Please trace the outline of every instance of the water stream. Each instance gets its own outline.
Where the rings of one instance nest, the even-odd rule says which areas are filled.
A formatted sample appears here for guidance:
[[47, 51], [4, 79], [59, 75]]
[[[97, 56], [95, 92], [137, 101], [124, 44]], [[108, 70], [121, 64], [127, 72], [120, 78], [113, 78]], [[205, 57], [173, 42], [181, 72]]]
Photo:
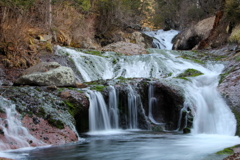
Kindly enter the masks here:
[[[224, 68], [222, 64], [211, 62], [204, 64], [198, 64], [186, 59], [181, 58], [181, 52], [176, 51], [153, 49], [149, 49], [149, 54], [145, 55], [124, 56], [120, 56], [113, 53], [107, 53], [100, 55], [90, 55], [71, 49], [58, 46], [57, 53], [60, 55], [68, 55], [74, 62], [79, 72], [76, 74], [79, 82], [87, 82], [102, 79], [115, 79], [119, 77], [132, 78], [155, 78], [167, 82], [168, 85], [175, 85], [181, 87], [185, 96], [185, 100], [183, 110], [194, 115], [193, 127], [190, 135], [183, 135], [176, 132], [168, 132], [134, 131], [122, 130], [119, 126], [118, 96], [114, 86], [109, 86], [108, 91], [109, 101], [105, 102], [103, 96], [100, 92], [88, 90], [87, 93], [90, 103], [89, 115], [90, 127], [90, 131], [82, 142], [55, 147], [30, 150], [24, 150], [7, 152], [1, 153], [5, 156], [20, 159], [84, 159], [88, 160], [99, 159], [113, 159], [117, 160], [134, 159], [192, 160], [193, 159], [206, 160], [223, 158], [223, 156], [216, 155], [215, 152], [227, 147], [240, 143], [240, 139], [234, 135], [236, 131], [236, 121], [232, 112], [217, 91], [219, 76]], [[138, 129], [137, 105], [140, 100], [134, 90], [133, 86], [128, 85], [128, 111], [129, 115], [127, 117], [128, 129]], [[153, 93], [154, 88], [150, 85], [148, 94], [149, 106], [149, 112], [148, 117], [152, 123], [163, 125], [156, 121], [152, 114], [156, 105], [158, 105]], [[179, 74], [188, 69], [196, 69], [204, 74], [196, 77], [189, 77], [186, 80], [174, 78]], [[170, 49], [171, 43], [166, 43], [168, 38], [165, 34], [163, 38], [156, 38], [166, 40], [163, 45], [166, 49]], [[171, 36], [176, 35], [176, 32], [170, 31]], [[102, 134], [101, 131], [107, 131]]]

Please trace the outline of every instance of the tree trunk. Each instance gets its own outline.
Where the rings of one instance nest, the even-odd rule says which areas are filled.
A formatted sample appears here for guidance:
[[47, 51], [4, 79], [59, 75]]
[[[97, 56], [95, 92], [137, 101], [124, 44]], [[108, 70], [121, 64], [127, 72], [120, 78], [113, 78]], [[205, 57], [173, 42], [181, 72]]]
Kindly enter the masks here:
[[46, 9], [47, 7], [46, 12], [46, 23], [45, 21], [46, 25], [46, 27], [49, 31], [51, 29], [52, 21], [52, 8], [51, 4], [52, 0], [47, 0], [46, 3]]

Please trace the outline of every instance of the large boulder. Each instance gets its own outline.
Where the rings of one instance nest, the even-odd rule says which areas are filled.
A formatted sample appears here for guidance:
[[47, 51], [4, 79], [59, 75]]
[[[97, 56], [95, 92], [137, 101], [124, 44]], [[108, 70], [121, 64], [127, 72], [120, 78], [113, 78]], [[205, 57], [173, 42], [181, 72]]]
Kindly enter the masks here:
[[109, 51], [121, 53], [127, 55], [132, 55], [147, 54], [147, 52], [145, 48], [136, 44], [132, 43], [122, 42], [118, 42], [116, 43], [110, 44], [104, 47], [103, 46], [103, 51]]
[[72, 69], [68, 67], [62, 66], [56, 62], [43, 62], [29, 68], [22, 73], [22, 76], [15, 81], [14, 85], [27, 85], [46, 86], [52, 86], [50, 85], [65, 87], [76, 86], [75, 77], [74, 73]]
[[235, 42], [240, 43], [240, 25], [237, 25], [233, 30], [229, 38], [229, 41], [234, 43]]
[[173, 49], [180, 50], [190, 50], [194, 48], [201, 40], [206, 39], [209, 35], [214, 26], [215, 18], [215, 16], [211, 17], [210, 17], [199, 22], [195, 25], [192, 26], [188, 29], [182, 32], [175, 38], [174, 42]]

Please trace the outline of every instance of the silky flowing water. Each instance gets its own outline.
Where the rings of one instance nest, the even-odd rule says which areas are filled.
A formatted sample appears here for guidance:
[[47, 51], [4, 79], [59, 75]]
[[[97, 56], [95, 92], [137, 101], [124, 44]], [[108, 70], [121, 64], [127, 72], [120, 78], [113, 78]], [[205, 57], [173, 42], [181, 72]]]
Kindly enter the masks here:
[[[87, 82], [102, 79], [116, 79], [120, 77], [129, 78], [152, 78], [159, 79], [167, 85], [181, 87], [185, 97], [185, 101], [182, 110], [194, 116], [193, 127], [190, 134], [184, 135], [177, 131], [171, 132], [160, 132], [144, 131], [138, 130], [136, 108], [136, 104], [141, 104], [138, 93], [136, 93], [132, 85], [128, 85], [128, 111], [129, 115], [126, 117], [128, 124], [128, 129], [135, 129], [133, 130], [122, 130], [119, 124], [119, 112], [117, 107], [118, 103], [117, 94], [114, 86], [109, 86], [108, 91], [110, 99], [107, 103], [100, 92], [88, 90], [86, 92], [90, 102], [89, 119], [90, 132], [80, 135], [84, 139], [76, 143], [53, 147], [8, 151], [0, 153], [0, 156], [8, 157], [18, 159], [79, 159], [88, 160], [103, 159], [130, 160], [134, 159], [139, 160], [149, 159], [172, 160], [213, 160], [221, 159], [227, 155], [222, 156], [215, 154], [215, 152], [240, 143], [239, 137], [235, 136], [236, 128], [236, 121], [233, 114], [221, 96], [217, 91], [219, 76], [224, 68], [224, 65], [214, 62], [208, 62], [205, 64], [198, 64], [191, 61], [181, 58], [182, 52], [156, 49], [149, 49], [149, 54], [143, 55], [126, 56], [113, 53], [106, 53], [99, 55], [90, 55], [82, 52], [67, 48], [57, 47], [57, 54], [68, 56], [74, 63], [78, 71], [76, 74], [79, 82]], [[149, 114], [147, 116], [153, 124], [165, 126], [156, 120], [152, 113], [157, 105], [156, 99], [154, 97], [153, 86], [150, 84], [148, 95]], [[196, 77], [190, 77], [186, 80], [175, 78], [181, 73], [188, 69], [196, 69], [204, 74]], [[168, 44], [164, 44], [165, 49], [171, 49]], [[195, 54], [190, 52], [185, 52], [188, 54]]]

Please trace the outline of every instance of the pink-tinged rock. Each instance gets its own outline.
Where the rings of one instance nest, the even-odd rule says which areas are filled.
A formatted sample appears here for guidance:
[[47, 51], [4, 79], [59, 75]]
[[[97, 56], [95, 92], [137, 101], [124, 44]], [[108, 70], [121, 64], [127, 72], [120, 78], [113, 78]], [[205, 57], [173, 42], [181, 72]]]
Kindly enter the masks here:
[[33, 122], [33, 118], [29, 117], [30, 116], [25, 116], [22, 121], [24, 127], [28, 128], [29, 131], [31, 135], [32, 135], [37, 139], [47, 144], [54, 145], [58, 145], [67, 143], [72, 142], [78, 141], [78, 137], [77, 137], [76, 133], [67, 126], [64, 126], [64, 129], [59, 129], [50, 125], [47, 121], [41, 118], [36, 118], [38, 119], [38, 123], [37, 124]]

